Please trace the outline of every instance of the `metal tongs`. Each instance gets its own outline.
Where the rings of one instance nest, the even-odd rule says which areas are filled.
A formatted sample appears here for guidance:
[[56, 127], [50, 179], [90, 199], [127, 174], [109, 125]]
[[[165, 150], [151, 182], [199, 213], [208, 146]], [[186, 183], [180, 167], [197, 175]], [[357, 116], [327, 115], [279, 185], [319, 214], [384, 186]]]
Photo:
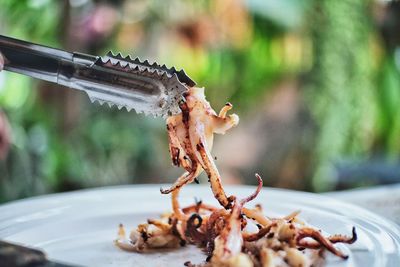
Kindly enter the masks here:
[[111, 51], [103, 57], [74, 52], [73, 53], [28, 42], [0, 35], [0, 51], [5, 59], [4, 69], [39, 79], [55, 83], [86, 92], [92, 102], [98, 101], [100, 104], [107, 103], [110, 107], [115, 105], [120, 109], [124, 107], [129, 111], [133, 109], [139, 113], [151, 114], [155, 116], [166, 116], [180, 113], [179, 102], [183, 99], [182, 94], [196, 84], [183, 70], [177, 71], [174, 67], [170, 68], [156, 63], [150, 64], [147, 60], [141, 61], [137, 58], [133, 59], [129, 56], [124, 57], [119, 53], [115, 56]]

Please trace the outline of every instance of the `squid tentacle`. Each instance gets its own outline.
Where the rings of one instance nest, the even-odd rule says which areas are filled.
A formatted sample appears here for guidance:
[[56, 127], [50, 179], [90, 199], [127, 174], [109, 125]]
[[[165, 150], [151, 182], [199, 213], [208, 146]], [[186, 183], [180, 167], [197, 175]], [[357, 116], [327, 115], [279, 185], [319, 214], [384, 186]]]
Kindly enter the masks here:
[[303, 239], [307, 237], [309, 237], [315, 240], [332, 253], [344, 259], [348, 259], [348, 255], [346, 255], [342, 252], [333, 246], [333, 244], [329, 239], [325, 237], [317, 230], [307, 227], [303, 227], [305, 228], [300, 228], [297, 233], [296, 239], [296, 243], [301, 246], [307, 246], [307, 244]]
[[258, 185], [256, 189], [252, 194], [245, 198], [241, 200], [240, 201], [240, 205], [242, 206], [247, 203], [255, 199], [261, 190], [263, 185], [263, 181], [259, 174], [256, 173], [255, 175], [256, 179], [257, 177]]
[[274, 224], [270, 224], [269, 226], [261, 228], [258, 232], [249, 234], [250, 233], [244, 233], [242, 234], [244, 241], [251, 242], [256, 241], [260, 239], [270, 232], [271, 229], [273, 225]]
[[234, 200], [232, 196], [228, 198], [222, 186], [221, 177], [210, 154], [205, 148], [204, 142], [200, 141], [196, 147], [200, 155], [205, 166], [205, 171], [209, 179], [211, 188], [213, 193], [215, 197], [222, 206], [226, 209], [230, 209], [232, 206], [231, 202]]
[[[352, 236], [336, 235], [330, 236], [326, 238], [333, 244], [338, 243], [352, 244], [357, 240], [357, 236], [356, 229], [354, 226], [352, 229]], [[316, 241], [312, 241], [300, 240], [298, 243], [298, 245], [306, 248], [313, 249], [318, 249], [322, 247], [320, 243]]]
[[227, 112], [232, 109], [233, 105], [229, 102], [228, 101], [220, 111], [218, 117], [222, 118], [220, 119], [225, 119], [226, 117]]
[[197, 230], [201, 227], [203, 221], [202, 217], [199, 214], [195, 213], [190, 216], [190, 217], [187, 221], [186, 225], [185, 236], [189, 238], [189, 240], [190, 240], [195, 243], [201, 245], [206, 243], [207, 237], [205, 234]]
[[196, 177], [200, 174], [201, 170], [198, 166], [195, 170], [189, 173], [187, 172], [181, 175], [173, 185], [168, 189], [162, 189], [161, 187], [160, 192], [163, 194], [168, 194], [177, 189], [189, 183], [192, 183]]
[[185, 221], [187, 217], [182, 211], [179, 204], [179, 196], [180, 188], [177, 189], [172, 192], [171, 200], [172, 202], [172, 207], [175, 217], [179, 220], [183, 222]]
[[178, 138], [175, 129], [175, 125], [171, 122], [167, 122], [167, 129], [169, 144], [169, 149], [170, 155], [173, 165], [178, 166], [182, 166], [185, 170], [189, 172], [192, 168], [192, 162], [188, 162], [186, 154]]

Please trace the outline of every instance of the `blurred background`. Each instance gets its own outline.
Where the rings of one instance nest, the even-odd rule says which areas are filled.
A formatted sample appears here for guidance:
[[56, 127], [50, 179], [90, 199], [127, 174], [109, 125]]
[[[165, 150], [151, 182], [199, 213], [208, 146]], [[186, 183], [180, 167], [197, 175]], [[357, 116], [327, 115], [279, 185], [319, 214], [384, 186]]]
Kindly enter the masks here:
[[[102, 55], [112, 50], [184, 69], [198, 84], [206, 88], [206, 95], [217, 111], [229, 100], [242, 120], [238, 127], [217, 138], [213, 151], [225, 183], [255, 184], [254, 173], [259, 172], [268, 186], [319, 192], [400, 182], [400, 1], [354, 0], [332, 1], [310, 0], [215, 0], [211, 1], [157, 0], [59, 0], [2, 0], [0, 4], [0, 33], [6, 35], [72, 51]], [[171, 166], [164, 121], [90, 103], [86, 94], [7, 72], [0, 72], [0, 202], [36, 195], [106, 185], [173, 182], [182, 171]], [[201, 183], [208, 182], [203, 176]]]

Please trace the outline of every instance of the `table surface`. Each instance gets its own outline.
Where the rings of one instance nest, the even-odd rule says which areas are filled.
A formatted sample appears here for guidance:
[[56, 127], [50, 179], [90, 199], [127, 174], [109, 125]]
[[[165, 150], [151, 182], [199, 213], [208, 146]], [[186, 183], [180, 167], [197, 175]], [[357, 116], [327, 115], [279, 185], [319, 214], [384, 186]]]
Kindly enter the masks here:
[[357, 205], [391, 220], [399, 225], [400, 225], [400, 184], [395, 184], [391, 185], [387, 185], [364, 189], [357, 189], [324, 193], [324, 195], [349, 203]]

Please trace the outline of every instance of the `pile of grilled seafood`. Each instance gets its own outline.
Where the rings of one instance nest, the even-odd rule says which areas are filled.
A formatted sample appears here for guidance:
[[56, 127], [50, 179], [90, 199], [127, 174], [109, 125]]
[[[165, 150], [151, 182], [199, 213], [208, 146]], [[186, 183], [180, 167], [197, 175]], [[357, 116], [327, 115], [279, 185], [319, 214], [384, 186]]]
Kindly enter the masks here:
[[[298, 211], [281, 218], [270, 218], [265, 216], [260, 204], [251, 209], [244, 206], [258, 196], [263, 184], [261, 177], [256, 173], [258, 185], [254, 193], [243, 199], [238, 199], [234, 196], [227, 196], [223, 188], [218, 170], [210, 153], [213, 143], [213, 133], [222, 134], [239, 123], [239, 118], [236, 114], [226, 115], [233, 106], [228, 102], [217, 115], [205, 98], [203, 88], [191, 88], [184, 96], [186, 100], [180, 104], [181, 114], [169, 117], [167, 121], [167, 128], [169, 140], [169, 150], [173, 164], [186, 170], [169, 189], [161, 189], [162, 195], [171, 193], [172, 205], [172, 212], [163, 215], [158, 219], [150, 219], [145, 223], [140, 225], [126, 237], [124, 227], [120, 225], [117, 239], [114, 244], [125, 251], [140, 252], [162, 248], [178, 248], [187, 244], [193, 244], [203, 249], [206, 255], [205, 261], [201, 263], [185, 262], [185, 266], [225, 266], [229, 267], [244, 266], [292, 266], [301, 267], [323, 265], [322, 253], [326, 250], [343, 259], [347, 259], [347, 255], [335, 247], [335, 243], [353, 244], [357, 238], [355, 227], [352, 231], [352, 236], [335, 235], [331, 236], [324, 236], [320, 230], [308, 226], [297, 217]], [[197, 177], [204, 170], [207, 174], [213, 194], [221, 206], [217, 207], [199, 201], [190, 206], [180, 207], [179, 200], [179, 192], [184, 185], [197, 181]], [[251, 226], [256, 229], [251, 231]]]

